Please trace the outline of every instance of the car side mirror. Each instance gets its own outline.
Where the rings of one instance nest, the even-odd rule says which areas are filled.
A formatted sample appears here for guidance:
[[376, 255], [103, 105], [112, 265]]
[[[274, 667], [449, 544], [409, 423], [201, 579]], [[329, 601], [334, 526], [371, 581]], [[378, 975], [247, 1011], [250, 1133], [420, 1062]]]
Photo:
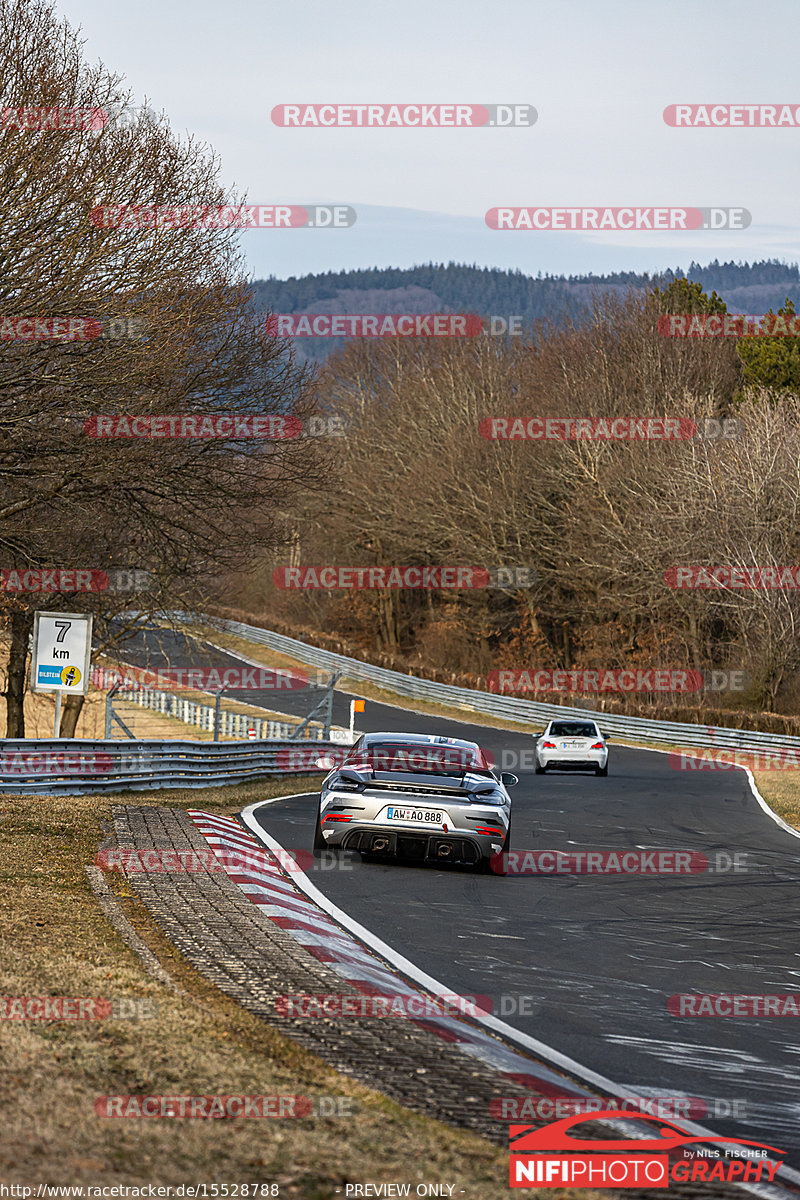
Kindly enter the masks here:
[[534, 733], [531, 735], [533, 740], [537, 740], [543, 735], [540, 733]]
[[515, 786], [519, 781], [518, 776], [510, 772], [503, 772], [500, 778], [504, 786], [509, 787]]
[[316, 767], [321, 770], [328, 771], [332, 770], [336, 764], [335, 759], [331, 756], [321, 756], [316, 759], [315, 764]]
[[611, 739], [610, 735], [605, 734], [600, 735], [603, 737], [606, 742], [610, 741]]

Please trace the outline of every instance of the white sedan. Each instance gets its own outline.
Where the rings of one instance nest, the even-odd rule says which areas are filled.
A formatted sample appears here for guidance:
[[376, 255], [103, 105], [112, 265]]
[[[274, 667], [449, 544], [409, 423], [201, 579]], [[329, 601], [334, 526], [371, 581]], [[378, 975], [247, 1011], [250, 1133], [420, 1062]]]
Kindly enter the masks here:
[[552, 767], [559, 769], [593, 769], [597, 775], [606, 776], [608, 772], [608, 739], [600, 730], [595, 722], [583, 719], [569, 720], [558, 719], [550, 722], [542, 734], [536, 735], [535, 760], [535, 772], [540, 775]]

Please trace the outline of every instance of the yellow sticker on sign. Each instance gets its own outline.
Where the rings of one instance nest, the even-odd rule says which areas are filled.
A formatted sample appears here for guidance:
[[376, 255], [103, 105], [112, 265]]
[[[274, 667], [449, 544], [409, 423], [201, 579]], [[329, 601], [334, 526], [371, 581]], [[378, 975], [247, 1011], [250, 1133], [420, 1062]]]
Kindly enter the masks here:
[[81, 672], [76, 666], [69, 666], [62, 669], [60, 677], [63, 684], [69, 686], [75, 686], [81, 681]]

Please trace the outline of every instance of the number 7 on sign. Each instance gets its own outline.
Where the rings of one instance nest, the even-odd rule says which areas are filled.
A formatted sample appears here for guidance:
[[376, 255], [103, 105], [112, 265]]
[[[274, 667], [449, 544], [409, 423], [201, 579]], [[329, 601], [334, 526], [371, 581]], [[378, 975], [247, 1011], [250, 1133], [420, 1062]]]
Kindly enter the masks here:
[[59, 630], [56, 640], [57, 643], [62, 643], [68, 631], [71, 627], [72, 621], [55, 620], [54, 624]]

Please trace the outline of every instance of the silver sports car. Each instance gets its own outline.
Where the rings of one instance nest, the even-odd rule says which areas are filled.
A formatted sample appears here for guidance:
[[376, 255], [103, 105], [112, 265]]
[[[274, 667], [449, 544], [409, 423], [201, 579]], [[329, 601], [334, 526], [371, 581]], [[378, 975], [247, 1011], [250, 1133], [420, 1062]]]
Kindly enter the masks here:
[[496, 772], [478, 745], [465, 740], [416, 734], [368, 733], [357, 741], [340, 766], [333, 768], [322, 783], [314, 840], [315, 854], [330, 847], [358, 851], [362, 854], [472, 865], [482, 872], [504, 874], [505, 854], [510, 849], [511, 801], [507, 789], [518, 782], [516, 775]]

